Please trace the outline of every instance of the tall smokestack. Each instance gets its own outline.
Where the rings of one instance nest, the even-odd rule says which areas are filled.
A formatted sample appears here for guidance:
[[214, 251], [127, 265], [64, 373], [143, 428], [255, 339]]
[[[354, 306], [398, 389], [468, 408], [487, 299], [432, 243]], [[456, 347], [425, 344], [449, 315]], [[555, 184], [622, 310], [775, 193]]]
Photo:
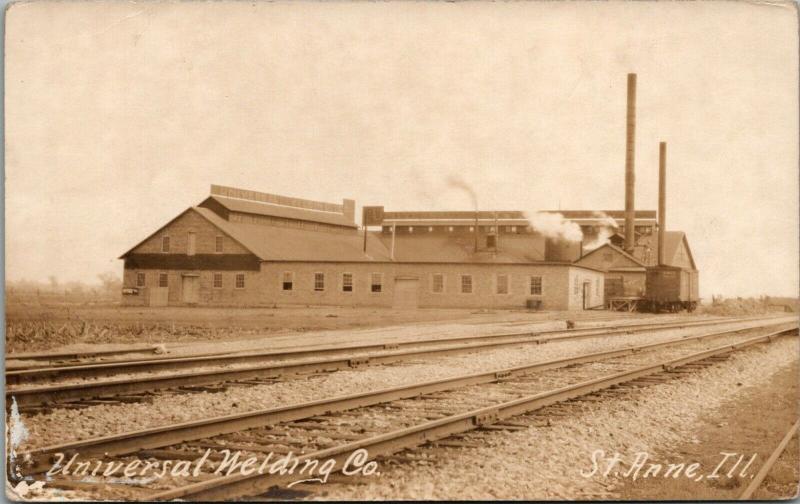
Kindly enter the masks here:
[[478, 253], [479, 245], [479, 214], [477, 208], [476, 208], [475, 212], [474, 235], [474, 252]]
[[634, 189], [635, 177], [634, 169], [635, 151], [636, 95], [636, 82], [637, 76], [634, 72], [627, 75], [627, 108], [626, 131], [626, 144], [625, 199], [625, 242], [624, 247], [627, 252], [632, 252], [634, 247], [635, 227]]
[[658, 265], [664, 265], [664, 251], [666, 223], [666, 217], [665, 213], [666, 203], [666, 142], [660, 142], [659, 147], [659, 190], [658, 213]]

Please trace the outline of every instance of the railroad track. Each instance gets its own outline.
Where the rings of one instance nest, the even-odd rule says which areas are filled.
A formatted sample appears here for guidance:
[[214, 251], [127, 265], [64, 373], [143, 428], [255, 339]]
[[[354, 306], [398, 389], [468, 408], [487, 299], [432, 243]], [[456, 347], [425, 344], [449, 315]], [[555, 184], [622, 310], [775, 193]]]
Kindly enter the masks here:
[[[6, 375], [8, 383], [37, 380], [54, 377], [85, 377], [102, 376], [111, 373], [142, 371], [157, 371], [163, 369], [179, 369], [201, 365], [208, 362], [227, 364], [238, 364], [271, 360], [284, 360], [315, 356], [330, 356], [345, 353], [365, 352], [395, 348], [421, 347], [451, 343], [473, 343], [493, 341], [506, 338], [533, 338], [556, 339], [560, 336], [567, 338], [591, 337], [597, 335], [631, 333], [657, 329], [672, 329], [772, 319], [780, 317], [764, 317], [718, 318], [708, 320], [630, 324], [536, 331], [528, 331], [483, 335], [383, 342], [379, 343], [328, 346], [316, 345], [295, 346], [287, 349], [254, 352], [250, 350], [244, 351], [211, 352], [179, 357], [164, 355], [146, 359], [121, 359], [105, 362], [83, 362], [79, 360], [48, 362], [48, 356], [62, 356], [76, 359], [82, 355], [98, 356], [141, 352], [147, 349], [155, 351], [155, 347], [132, 348], [128, 350], [101, 350], [92, 354], [76, 353], [13, 354], [7, 356], [7, 366]], [[34, 362], [17, 362], [27, 355]]]
[[[416, 359], [473, 352], [523, 344], [537, 344], [619, 334], [632, 334], [645, 331], [699, 327], [740, 322], [755, 323], [771, 320], [767, 318], [653, 325], [651, 324], [587, 330], [569, 330], [462, 337], [401, 343], [317, 349], [292, 350], [288, 352], [264, 352], [246, 355], [222, 355], [168, 359], [159, 359], [78, 366], [10, 371], [6, 373], [6, 397], [8, 405], [15, 401], [19, 408], [30, 410], [38, 408], [48, 410], [55, 406], [78, 407], [111, 401], [133, 402], [142, 400], [142, 394], [180, 389], [185, 392], [218, 390], [219, 384], [234, 383], [257, 384], [271, 383], [286, 376], [350, 369], [371, 365], [385, 365]], [[184, 366], [196, 366], [203, 363], [213, 363], [215, 368], [162, 374], [145, 374], [102, 380], [87, 380], [101, 373], [124, 373], [135, 369], [138, 373], [179, 370]], [[352, 352], [345, 356], [281, 362], [292, 357], [306, 357], [320, 353]], [[46, 378], [55, 379], [81, 379], [72, 383], [52, 383], [40, 385], [27, 385], [28, 380], [35, 382]], [[235, 368], [220, 368], [215, 366], [245, 363], [265, 359], [273, 361], [265, 364]], [[380, 348], [382, 351], [375, 353], [359, 353]]]
[[[384, 456], [476, 429], [513, 429], [508, 418], [586, 396], [600, 400], [616, 385], [644, 386], [694, 371], [695, 367], [709, 365], [736, 350], [771, 341], [784, 334], [796, 332], [796, 323], [793, 328], [770, 331], [759, 328], [744, 334], [707, 335], [580, 356], [513, 368], [279, 408], [174, 425], [40, 448], [19, 454], [19, 459], [33, 461], [33, 470], [47, 468], [56, 453], [104, 456], [107, 461], [199, 460], [205, 454], [209, 472], [220, 466], [225, 458], [225, 450], [242, 452], [244, 457], [263, 457], [268, 453], [283, 455], [294, 454], [299, 463], [333, 460], [338, 469], [357, 450], [365, 448], [371, 457]], [[305, 478], [296, 474], [260, 474], [220, 476], [204, 473], [198, 476], [160, 479], [148, 488], [125, 488], [125, 498], [160, 499], [218, 500], [258, 495], [273, 487]], [[76, 480], [58, 479], [48, 484], [68, 488], [82, 488]]]
[[760, 487], [769, 473], [784, 451], [791, 440], [797, 433], [800, 426], [800, 420], [798, 420], [790, 428], [756, 475], [740, 496], [738, 500], [751, 500], [753, 495]]
[[27, 364], [12, 364], [10, 367], [22, 369], [42, 365], [59, 363], [65, 365], [72, 363], [77, 365], [104, 359], [113, 356], [133, 354], [146, 354], [157, 353], [159, 345], [135, 345], [117, 349], [87, 350], [44, 352], [21, 352], [6, 354], [5, 358], [8, 366], [8, 361], [28, 361]]

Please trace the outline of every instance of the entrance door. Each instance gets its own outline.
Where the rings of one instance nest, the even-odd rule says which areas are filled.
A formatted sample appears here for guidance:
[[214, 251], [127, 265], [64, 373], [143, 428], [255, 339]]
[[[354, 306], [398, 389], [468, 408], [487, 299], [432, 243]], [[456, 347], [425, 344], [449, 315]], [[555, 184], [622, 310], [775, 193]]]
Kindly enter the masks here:
[[396, 278], [394, 288], [393, 308], [398, 309], [416, 309], [418, 306], [418, 284], [419, 282], [417, 278]]
[[182, 277], [182, 301], [185, 303], [197, 303], [199, 300], [199, 276], [189, 276], [187, 275]]
[[582, 306], [583, 304], [583, 311], [589, 308], [590, 297], [591, 293], [591, 283], [585, 282], [581, 285], [583, 285], [582, 295], [583, 299]]
[[168, 287], [154, 287], [148, 288], [149, 296], [149, 306], [156, 307], [164, 307], [168, 305], [168, 297], [169, 291]]

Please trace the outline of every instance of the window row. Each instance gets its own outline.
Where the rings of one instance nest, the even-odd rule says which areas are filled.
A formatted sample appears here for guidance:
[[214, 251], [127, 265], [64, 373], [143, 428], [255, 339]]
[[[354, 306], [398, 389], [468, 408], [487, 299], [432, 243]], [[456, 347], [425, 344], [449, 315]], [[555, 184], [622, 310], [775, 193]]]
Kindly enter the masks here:
[[[340, 287], [342, 292], [354, 292], [354, 273], [345, 272], [341, 274], [341, 280]], [[372, 273], [370, 276], [370, 292], [379, 293], [383, 291], [383, 273]], [[319, 292], [326, 291], [326, 274], [321, 272], [315, 272], [313, 275], [313, 290]], [[283, 291], [294, 291], [294, 272], [287, 271], [283, 273], [281, 285]]]
[[[223, 288], [224, 286], [223, 273], [219, 272], [214, 272], [212, 275], [212, 288]], [[234, 288], [239, 289], [245, 289], [245, 273], [237, 273], [234, 275], [233, 282]], [[164, 272], [159, 272], [157, 278], [157, 287], [169, 287], [169, 278], [168, 274]], [[144, 272], [138, 272], [136, 275], [136, 287], [146, 287], [147, 285], [146, 276]]]
[[[431, 233], [435, 231], [446, 229], [448, 233], [459, 231], [465, 231], [474, 232], [474, 226], [438, 226], [395, 226], [384, 226], [383, 231], [391, 234], [395, 229], [400, 232], [406, 232], [411, 233], [420, 232], [427, 232]], [[519, 226], [514, 225], [508, 226], [486, 226], [482, 225], [478, 227], [485, 232], [494, 233], [498, 230], [508, 233], [517, 233], [521, 231], [529, 232], [534, 230], [531, 226]]]
[[[542, 276], [528, 276], [526, 290], [529, 295], [542, 295], [543, 289]], [[499, 274], [496, 276], [495, 289], [497, 294], [509, 294], [511, 282], [510, 274]], [[445, 293], [445, 275], [438, 273], [431, 275], [431, 293]], [[468, 274], [459, 275], [460, 283], [459, 288], [461, 293], [470, 294], [474, 292], [473, 276]], [[341, 280], [339, 287], [342, 292], [354, 292], [354, 277], [353, 273], [346, 272], [341, 274]], [[383, 273], [371, 273], [370, 278], [370, 292], [379, 293], [383, 291]], [[286, 291], [293, 291], [295, 282], [294, 277], [294, 272], [286, 271], [282, 275], [281, 290]], [[316, 272], [313, 276], [313, 291], [326, 291], [326, 273]]]
[[[511, 278], [509, 274], [497, 274], [495, 278], [494, 287], [494, 293], [501, 295], [510, 294]], [[543, 284], [541, 276], [527, 276], [527, 282], [526, 291], [528, 295], [542, 295], [542, 288]], [[474, 282], [473, 275], [469, 274], [461, 274], [459, 277], [459, 292], [463, 294], [472, 294], [474, 291]], [[435, 294], [445, 293], [445, 275], [440, 273], [431, 275], [431, 292]]]
[[[194, 255], [196, 252], [196, 232], [188, 232], [187, 237], [187, 255]], [[214, 253], [224, 253], [224, 236], [220, 235], [215, 236]], [[170, 252], [171, 240], [169, 235], [164, 235], [161, 239], [161, 252], [166, 253]]]

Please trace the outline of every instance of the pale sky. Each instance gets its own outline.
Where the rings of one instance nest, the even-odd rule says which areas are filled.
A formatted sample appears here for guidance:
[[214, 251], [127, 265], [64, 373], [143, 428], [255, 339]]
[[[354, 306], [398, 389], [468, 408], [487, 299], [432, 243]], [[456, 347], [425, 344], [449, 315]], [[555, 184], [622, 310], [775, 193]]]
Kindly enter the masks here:
[[18, 3], [6, 13], [6, 278], [94, 281], [98, 272], [123, 270], [117, 257], [180, 212], [205, 198], [212, 183], [333, 202], [346, 198], [392, 210], [471, 209], [468, 196], [445, 185], [446, 177], [457, 172], [476, 189], [481, 209], [621, 209], [624, 205], [625, 74], [638, 73], [636, 207], [657, 208], [658, 141], [668, 141], [667, 229], [686, 231], [700, 274], [701, 295], [796, 295], [798, 290], [798, 50], [796, 9], [789, 3], [761, 5], [738, 2], [632, 2], [396, 3], [104, 2], [48, 3]]

